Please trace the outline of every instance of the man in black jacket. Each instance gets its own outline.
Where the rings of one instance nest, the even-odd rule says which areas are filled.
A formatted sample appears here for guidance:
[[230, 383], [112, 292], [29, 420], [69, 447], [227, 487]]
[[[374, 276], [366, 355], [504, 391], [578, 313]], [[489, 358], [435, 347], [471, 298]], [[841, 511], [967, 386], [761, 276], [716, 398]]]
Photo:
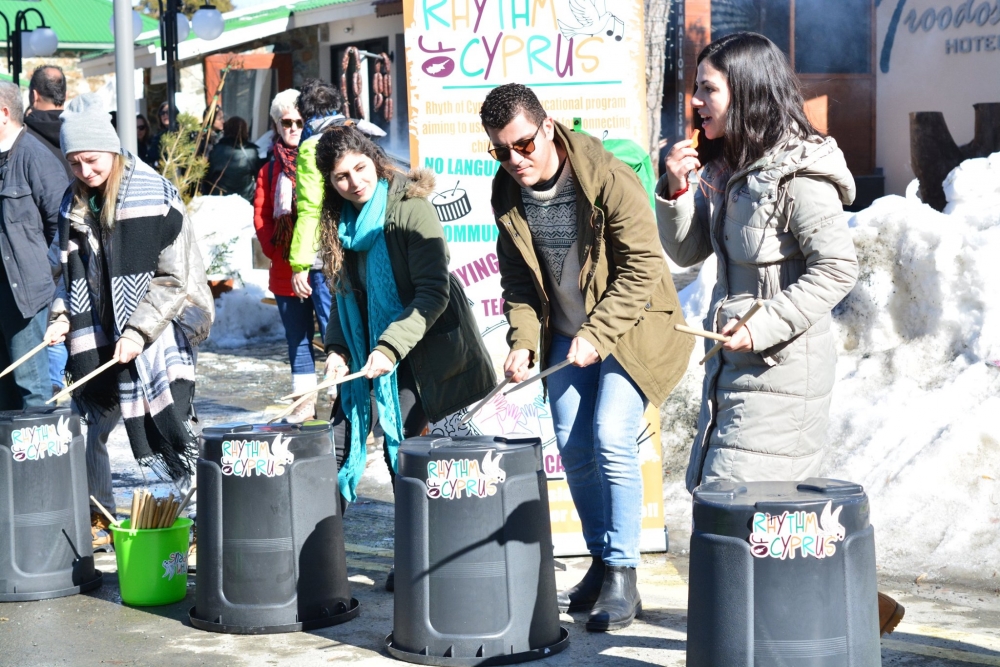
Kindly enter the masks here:
[[66, 80], [62, 69], [55, 65], [42, 65], [34, 70], [29, 85], [29, 107], [24, 120], [26, 131], [34, 136], [56, 156], [65, 169], [68, 180], [73, 178], [69, 165], [61, 149], [59, 136], [61, 124], [60, 117], [66, 100], [67, 90]]
[[[23, 129], [23, 109], [19, 88], [10, 82], [0, 82], [0, 314], [0, 368], [4, 368], [42, 342], [47, 324], [48, 309], [55, 291], [47, 253], [57, 234], [59, 209], [68, 181], [57, 160], [43, 144]], [[17, 410], [42, 404], [51, 394], [47, 354], [38, 353], [0, 381], [0, 410]]]

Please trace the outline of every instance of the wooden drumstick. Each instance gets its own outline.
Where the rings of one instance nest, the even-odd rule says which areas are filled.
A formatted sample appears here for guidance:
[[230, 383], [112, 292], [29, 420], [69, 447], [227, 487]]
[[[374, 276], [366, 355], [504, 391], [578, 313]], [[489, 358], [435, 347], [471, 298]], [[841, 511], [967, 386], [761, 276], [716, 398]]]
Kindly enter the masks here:
[[729, 341], [731, 337], [709, 331], [687, 327], [687, 326], [679, 324], [675, 324], [673, 328], [677, 331], [688, 334], [707, 338], [725, 343]]
[[49, 346], [49, 341], [44, 341], [15, 361], [6, 368], [0, 373], [0, 378], [10, 373], [36, 354]]
[[296, 392], [283, 396], [279, 400], [297, 399], [307, 395], [321, 391], [324, 389], [365, 376], [365, 371], [359, 371], [359, 372], [338, 378], [327, 380], [318, 384], [314, 387], [304, 391]]
[[140, 501], [139, 493], [137, 490], [133, 490], [133, 496], [131, 505], [130, 520], [130, 527], [134, 529], [136, 527], [136, 523]]
[[[763, 301], [758, 298], [751, 307], [740, 319], [730, 333], [733, 334], [744, 326], [756, 312], [758, 312], [763, 305]], [[718, 342], [705, 356], [699, 363], [703, 365], [711, 358], [721, 350], [724, 344], [723, 342]]]
[[512, 380], [510, 378], [506, 378], [492, 390], [464, 416], [460, 421], [461, 424], [467, 424], [475, 415], [480, 410], [497, 394]]
[[50, 404], [69, 394], [73, 391], [112, 366], [120, 362], [116, 359], [112, 359], [96, 369], [79, 380], [68, 386], [47, 401], [46, 404]]
[[114, 518], [106, 508], [91, 494], [90, 499], [99, 510], [107, 517], [111, 524], [118, 528], [121, 522]]

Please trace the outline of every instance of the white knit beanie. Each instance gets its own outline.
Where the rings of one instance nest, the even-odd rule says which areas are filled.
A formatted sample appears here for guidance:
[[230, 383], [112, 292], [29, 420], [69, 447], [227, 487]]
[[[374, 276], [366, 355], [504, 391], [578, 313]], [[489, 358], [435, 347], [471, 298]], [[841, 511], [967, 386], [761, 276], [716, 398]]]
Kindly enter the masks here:
[[121, 149], [121, 142], [111, 122], [111, 118], [100, 96], [94, 92], [79, 96], [69, 101], [60, 117], [62, 123], [60, 131], [60, 143], [64, 155], [84, 151], [97, 151], [119, 153]]

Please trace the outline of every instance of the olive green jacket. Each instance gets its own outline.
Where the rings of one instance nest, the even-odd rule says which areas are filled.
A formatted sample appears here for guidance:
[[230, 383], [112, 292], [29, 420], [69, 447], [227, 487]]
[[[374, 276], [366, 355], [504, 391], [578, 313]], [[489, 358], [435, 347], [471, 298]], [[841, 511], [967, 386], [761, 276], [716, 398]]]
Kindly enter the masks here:
[[[394, 278], [403, 310], [379, 337], [377, 349], [396, 361], [407, 359], [415, 380], [419, 397], [430, 422], [435, 422], [483, 398], [496, 384], [495, 374], [461, 283], [448, 272], [449, 254], [442, 227], [433, 208], [426, 198], [434, 186], [434, 176], [429, 170], [416, 170], [407, 175], [396, 173], [390, 184], [384, 224], [384, 232]], [[326, 332], [326, 349], [349, 357], [348, 346], [339, 315], [337, 303], [334, 299]], [[358, 261], [349, 251], [344, 261]], [[366, 360], [356, 360], [359, 367]]]
[[[692, 338], [674, 331], [673, 325], [684, 322], [675, 287], [658, 240], [655, 216], [644, 188], [631, 168], [604, 149], [600, 140], [556, 124], [556, 139], [564, 148], [575, 175], [577, 194], [577, 237], [581, 269], [579, 284], [589, 317], [576, 334], [593, 344], [602, 360], [613, 354], [653, 405], [660, 406], [685, 372], [693, 346]], [[529, 349], [544, 367], [551, 338], [551, 305], [547, 290], [547, 273], [542, 270], [536, 255], [518, 184], [503, 169], [494, 177], [492, 203], [500, 233], [497, 245], [505, 312], [509, 322], [508, 342], [512, 350]]]

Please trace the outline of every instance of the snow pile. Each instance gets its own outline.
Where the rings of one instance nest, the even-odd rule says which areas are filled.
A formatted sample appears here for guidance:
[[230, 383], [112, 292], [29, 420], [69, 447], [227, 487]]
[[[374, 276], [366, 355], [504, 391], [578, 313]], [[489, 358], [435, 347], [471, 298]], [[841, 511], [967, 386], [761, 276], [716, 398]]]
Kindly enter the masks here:
[[218, 347], [235, 348], [255, 340], [275, 340], [283, 337], [283, 329], [276, 306], [262, 303], [263, 298], [272, 296], [268, 291], [268, 270], [253, 268], [253, 249], [252, 240], [255, 236], [252, 205], [237, 195], [195, 197], [187, 208], [194, 226], [196, 237], [210, 280], [233, 278], [235, 288], [216, 299], [216, 318], [209, 341]]
[[[946, 214], [937, 212], [913, 198], [884, 197], [850, 220], [862, 272], [857, 286], [834, 313], [839, 359], [831, 413], [829, 447], [823, 475], [862, 483], [870, 497], [881, 572], [891, 575], [983, 584], [1000, 568], [1000, 401], [1000, 263], [1000, 154], [965, 162], [944, 181], [949, 203]], [[686, 315], [694, 326], [705, 314], [714, 272], [714, 257], [696, 281], [681, 293]], [[669, 527], [689, 525], [690, 509], [681, 470], [666, 479], [665, 501]], [[664, 409], [664, 442], [673, 448], [680, 433], [692, 432], [698, 406], [672, 414]], [[699, 392], [703, 373], [697, 363], [702, 348], [698, 348], [678, 393]], [[680, 460], [680, 452], [664, 452], [664, 459]], [[691, 438], [682, 445], [686, 460]]]

